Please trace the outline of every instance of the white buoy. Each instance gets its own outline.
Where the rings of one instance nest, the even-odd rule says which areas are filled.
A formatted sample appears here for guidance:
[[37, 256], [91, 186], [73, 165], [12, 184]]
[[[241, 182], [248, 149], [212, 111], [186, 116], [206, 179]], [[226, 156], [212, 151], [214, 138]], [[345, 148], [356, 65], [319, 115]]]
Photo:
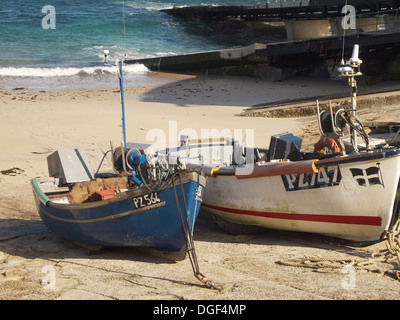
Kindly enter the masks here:
[[104, 63], [107, 63], [108, 61], [109, 50], [103, 50], [104, 58]]

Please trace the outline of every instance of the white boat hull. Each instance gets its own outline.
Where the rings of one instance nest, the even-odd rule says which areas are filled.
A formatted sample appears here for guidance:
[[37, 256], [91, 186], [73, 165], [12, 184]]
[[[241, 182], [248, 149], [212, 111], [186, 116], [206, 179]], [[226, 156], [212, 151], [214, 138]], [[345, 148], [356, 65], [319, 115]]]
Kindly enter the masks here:
[[400, 151], [395, 151], [366, 154], [362, 157], [355, 155], [319, 161], [319, 173], [286, 174], [282, 175], [243, 178], [239, 179], [236, 174], [226, 175], [218, 175], [208, 178], [203, 200], [203, 209], [225, 220], [241, 224], [258, 226], [275, 229], [318, 233], [350, 240], [364, 242], [371, 242], [378, 241], [384, 231], [388, 229], [395, 214], [394, 210], [400, 174]]

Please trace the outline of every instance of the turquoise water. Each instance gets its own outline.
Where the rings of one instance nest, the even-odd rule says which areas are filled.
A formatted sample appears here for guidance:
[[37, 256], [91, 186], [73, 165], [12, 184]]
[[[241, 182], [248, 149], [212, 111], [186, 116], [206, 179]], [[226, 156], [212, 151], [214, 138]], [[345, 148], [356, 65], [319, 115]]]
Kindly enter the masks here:
[[[179, 6], [206, 5], [246, 5], [258, 3], [254, 1], [224, 0], [205, 2], [200, 0], [176, 1], [88, 0], [2, 0], [0, 8], [0, 87], [14, 86], [21, 82], [32, 86], [32, 78], [39, 78], [45, 83], [47, 78], [51, 78], [47, 85], [56, 83], [62, 78], [68, 78], [72, 84], [76, 78], [97, 77], [115, 72], [114, 67], [103, 65], [103, 50], [109, 50], [111, 60], [120, 59], [126, 55], [131, 59], [180, 54], [225, 48], [235, 45], [234, 41], [229, 41], [220, 34], [213, 33], [207, 24], [175, 18], [159, 10]], [[127, 74], [143, 75], [148, 72], [144, 66], [135, 65], [126, 69]], [[51, 11], [41, 11], [46, 5], [51, 5], [55, 12], [53, 16]], [[42, 27], [42, 22], [53, 27], [46, 29]], [[91, 82], [85, 78], [84, 83]]]

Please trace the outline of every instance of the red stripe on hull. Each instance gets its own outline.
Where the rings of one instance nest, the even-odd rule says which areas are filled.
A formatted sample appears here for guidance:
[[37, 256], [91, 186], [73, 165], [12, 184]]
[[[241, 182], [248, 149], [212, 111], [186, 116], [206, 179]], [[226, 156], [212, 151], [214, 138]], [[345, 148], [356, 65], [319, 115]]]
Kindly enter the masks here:
[[253, 211], [221, 207], [213, 205], [203, 203], [202, 206], [212, 209], [230, 213], [247, 215], [256, 216], [267, 218], [290, 220], [310, 221], [317, 222], [333, 223], [348, 224], [363, 225], [374, 226], [381, 226], [382, 218], [377, 216], [373, 217], [369, 216], [352, 216], [330, 215], [303, 214], [283, 213], [275, 212]]

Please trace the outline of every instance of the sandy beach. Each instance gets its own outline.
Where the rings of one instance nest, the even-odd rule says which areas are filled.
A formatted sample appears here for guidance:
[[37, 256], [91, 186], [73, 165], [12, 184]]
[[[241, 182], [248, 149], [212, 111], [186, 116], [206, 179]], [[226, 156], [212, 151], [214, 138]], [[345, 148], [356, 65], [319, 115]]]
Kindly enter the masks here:
[[[349, 260], [371, 260], [371, 254], [385, 249], [384, 243], [361, 247], [317, 235], [264, 230], [251, 235], [234, 236], [223, 232], [216, 225], [213, 217], [201, 212], [193, 235], [201, 272], [225, 289], [218, 291], [204, 287], [193, 275], [189, 260], [174, 262], [132, 248], [111, 248], [93, 252], [60, 238], [45, 227], [37, 214], [30, 186], [30, 178], [48, 176], [46, 157], [57, 149], [84, 148], [95, 171], [103, 155], [109, 149], [110, 141], [118, 145], [122, 139], [120, 96], [117, 77], [115, 89], [60, 91], [62, 92], [32, 91], [28, 88], [0, 89], [0, 248], [0, 299], [25, 300], [51, 300], [55, 299], [102, 300], [218, 300], [355, 299], [400, 299], [400, 283], [390, 271], [395, 267], [390, 263], [376, 262], [376, 271], [356, 270], [354, 283], [349, 286], [347, 274], [338, 269], [333, 272], [280, 264], [280, 260], [309, 257], [330, 258]], [[125, 83], [125, 97], [127, 141], [150, 143], [151, 132], [156, 129], [177, 137], [187, 129], [201, 136], [201, 129], [253, 130], [256, 146], [267, 147], [273, 133], [292, 132], [304, 138], [304, 145], [315, 143], [319, 138], [315, 117], [287, 118], [250, 117], [237, 116], [251, 107], [288, 99], [333, 95], [341, 92], [348, 93], [349, 89], [343, 82], [303, 77], [274, 82], [253, 78], [217, 77], [154, 74], [164, 81], [164, 85], [143, 87], [135, 83]], [[359, 112], [361, 120], [377, 119], [400, 121], [399, 103], [383, 106], [375, 103]], [[382, 83], [373, 87], [360, 85], [360, 93], [371, 90], [400, 89], [399, 83]], [[111, 165], [108, 158], [103, 167]]]

